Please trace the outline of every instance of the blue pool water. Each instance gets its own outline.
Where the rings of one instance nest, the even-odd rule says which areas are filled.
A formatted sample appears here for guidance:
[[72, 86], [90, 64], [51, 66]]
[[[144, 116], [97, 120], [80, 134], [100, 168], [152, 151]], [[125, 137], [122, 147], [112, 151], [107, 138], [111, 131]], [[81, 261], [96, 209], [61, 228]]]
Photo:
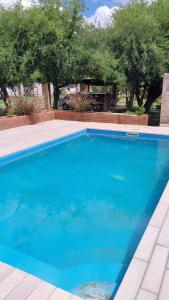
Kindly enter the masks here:
[[121, 280], [162, 192], [169, 177], [169, 141], [138, 138], [134, 139], [98, 135], [99, 133], [94, 135], [87, 134], [44, 149], [23, 157], [8, 161], [0, 166], [0, 259], [24, 270], [32, 273], [60, 287], [87, 298], [87, 294], [91, 293], [94, 299], [104, 299], [104, 293], [111, 295], [116, 289]]

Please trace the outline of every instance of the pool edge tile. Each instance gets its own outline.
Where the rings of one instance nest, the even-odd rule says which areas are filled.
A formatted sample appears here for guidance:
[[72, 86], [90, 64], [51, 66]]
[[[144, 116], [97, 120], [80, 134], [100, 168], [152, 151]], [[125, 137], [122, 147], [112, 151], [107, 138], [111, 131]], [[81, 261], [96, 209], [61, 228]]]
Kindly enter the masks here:
[[162, 203], [160, 200], [150, 220], [149, 225], [154, 226], [161, 228], [162, 225], [166, 216], [168, 211], [169, 205], [165, 203]]
[[167, 261], [169, 253], [169, 249], [159, 245], [156, 245], [150, 261], [142, 284], [142, 288], [151, 292], [154, 293], [158, 294], [160, 290], [160, 288], [167, 263]]
[[[135, 300], [141, 283], [143, 279], [147, 267], [147, 263], [146, 262], [136, 258], [133, 258], [130, 264], [122, 282], [119, 289], [118, 290], [114, 299], [115, 300]], [[130, 285], [130, 289], [129, 287]]]
[[163, 203], [169, 205], [169, 182], [167, 183], [162, 195], [160, 200], [162, 204]]
[[140, 289], [140, 290], [136, 299], [137, 300], [157, 300], [157, 295], [143, 289]]
[[58, 288], [56, 288], [52, 294], [48, 297], [48, 300], [58, 300], [56, 299], [61, 300], [70, 300], [70, 298], [72, 295], [70, 293]]
[[[165, 188], [163, 193], [153, 214], [147, 227], [137, 248], [125, 275], [123, 279], [115, 296], [114, 300], [134, 300], [138, 299], [136, 294], [135, 297], [126, 298], [126, 296], [132, 289], [133, 291], [132, 271], [130, 271], [130, 266], [135, 259], [147, 259], [142, 261], [147, 263], [147, 267], [145, 272], [143, 275], [142, 280], [138, 289], [138, 296], [141, 289], [146, 290], [151, 293], [157, 295], [160, 291], [161, 285], [163, 284], [164, 274], [169, 268], [169, 248], [158, 244], [158, 240], [166, 219], [168, 218], [169, 203], [168, 199], [169, 195], [169, 180]], [[145, 278], [149, 268], [150, 268], [150, 263], [154, 254], [156, 247], [162, 247], [163, 251], [165, 252], [165, 256], [160, 277], [158, 279], [158, 288], [156, 285], [155, 280], [151, 278], [151, 283], [146, 282]], [[154, 236], [155, 241], [153, 251], [150, 249], [146, 249], [144, 250], [145, 246], [148, 247], [152, 247], [152, 242], [149, 241], [145, 235], [147, 231], [150, 226], [155, 228], [158, 232], [156, 239], [155, 240], [156, 233]], [[125, 288], [125, 294], [124, 291], [124, 284], [126, 280], [126, 276], [129, 276], [130, 274], [131, 279], [128, 283]], [[154, 266], [158, 269], [156, 273], [158, 274], [159, 260], [154, 259]], [[149, 254], [145, 256], [145, 253], [141, 253], [140, 249], [141, 250], [149, 253]], [[159, 300], [163, 300], [162, 298]], [[139, 267], [138, 270], [139, 273]]]
[[140, 259], [148, 262], [150, 259], [151, 255], [153, 251], [153, 249], [157, 240], [160, 230], [159, 228], [154, 226], [148, 225], [138, 246], [134, 255], [134, 258]]
[[169, 228], [169, 216], [167, 215], [165, 219], [160, 233], [158, 238], [157, 243], [162, 246], [167, 247], [169, 248], [169, 236], [168, 232]]

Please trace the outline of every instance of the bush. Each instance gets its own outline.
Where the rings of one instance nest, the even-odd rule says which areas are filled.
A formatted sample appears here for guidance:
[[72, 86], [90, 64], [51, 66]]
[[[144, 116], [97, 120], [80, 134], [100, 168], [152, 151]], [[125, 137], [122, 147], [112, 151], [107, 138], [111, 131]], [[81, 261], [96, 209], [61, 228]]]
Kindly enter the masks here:
[[37, 101], [31, 100], [31, 101], [24, 98], [21, 98], [17, 99], [12, 109], [11, 109], [13, 114], [20, 116], [25, 115], [30, 115], [34, 113], [40, 112], [41, 110], [40, 105]]
[[1, 108], [0, 109], [0, 117], [5, 115], [5, 109]]
[[143, 115], [145, 113], [145, 109], [142, 105], [141, 107], [138, 107], [135, 112], [135, 114], [139, 115]]
[[91, 97], [87, 95], [80, 94], [77, 94], [70, 96], [69, 101], [71, 105], [76, 112], [82, 112], [89, 111], [93, 110], [93, 106], [95, 103], [94, 99]]

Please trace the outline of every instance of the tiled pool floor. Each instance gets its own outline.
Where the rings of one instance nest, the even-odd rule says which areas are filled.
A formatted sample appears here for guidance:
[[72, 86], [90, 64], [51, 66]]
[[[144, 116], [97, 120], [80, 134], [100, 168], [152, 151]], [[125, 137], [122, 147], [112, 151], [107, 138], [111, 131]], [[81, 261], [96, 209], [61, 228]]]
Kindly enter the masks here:
[[[153, 300], [157, 299], [164, 300], [169, 300], [169, 186], [168, 184], [150, 222], [124, 278], [115, 299], [118, 300]], [[52, 121], [6, 130], [0, 132], [0, 157], [50, 140], [52, 140], [70, 134], [82, 129], [91, 128], [136, 132], [138, 131], [147, 133], [162, 134], [169, 135], [169, 127], [152, 127], [133, 125], [122, 125], [98, 123], [87, 123], [79, 122], [54, 120]], [[0, 299], [13, 300], [31, 299], [32, 300], [38, 299], [43, 300], [78, 300], [79, 298], [61, 290], [31, 275], [7, 265], [2, 262], [0, 265]]]

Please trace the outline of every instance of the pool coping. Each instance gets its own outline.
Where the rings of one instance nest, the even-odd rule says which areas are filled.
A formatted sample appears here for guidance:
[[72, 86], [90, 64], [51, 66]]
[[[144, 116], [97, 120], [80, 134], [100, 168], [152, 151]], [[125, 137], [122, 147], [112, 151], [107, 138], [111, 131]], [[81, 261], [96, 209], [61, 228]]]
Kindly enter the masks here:
[[[168, 182], [153, 214], [138, 246], [136, 250], [114, 299], [117, 300], [130, 300], [159, 299], [163, 300], [165, 299], [169, 299], [169, 286], [166, 293], [166, 280], [169, 279], [169, 257], [169, 237], [167, 232], [169, 223], [169, 182]], [[165, 298], [161, 295], [166, 294]]]
[[[131, 261], [120, 286], [115, 296], [114, 300], [140, 300], [151, 299], [153, 300], [158, 299], [162, 300], [165, 299], [169, 299], [169, 288], [166, 287], [169, 282], [169, 237], [167, 231], [169, 227], [169, 181], [166, 186], [150, 221]], [[57, 291], [61, 292], [58, 299], [72, 300], [73, 299], [80, 299], [80, 298], [54, 287]], [[161, 136], [169, 138], [169, 133], [162, 133], [158, 134], [149, 132], [154, 137], [157, 136]], [[100, 124], [100, 128], [87, 128], [93, 130], [97, 129], [101, 131], [104, 124]], [[148, 133], [138, 129], [139, 134], [147, 135]], [[124, 133], [127, 131], [115, 129], [116, 132]], [[82, 130], [83, 132], [88, 129], [84, 126]], [[73, 132], [77, 135], [77, 129]], [[137, 130], [131, 130], [131, 132], [137, 132]], [[61, 136], [64, 138], [67, 136], [63, 135]], [[1, 281], [0, 283], [0, 292], [1, 290]], [[109, 131], [109, 129], [103, 129], [104, 130]], [[10, 154], [9, 156], [16, 154]], [[32, 275], [27, 275], [33, 277]], [[34, 147], [40, 146], [38, 145]]]

